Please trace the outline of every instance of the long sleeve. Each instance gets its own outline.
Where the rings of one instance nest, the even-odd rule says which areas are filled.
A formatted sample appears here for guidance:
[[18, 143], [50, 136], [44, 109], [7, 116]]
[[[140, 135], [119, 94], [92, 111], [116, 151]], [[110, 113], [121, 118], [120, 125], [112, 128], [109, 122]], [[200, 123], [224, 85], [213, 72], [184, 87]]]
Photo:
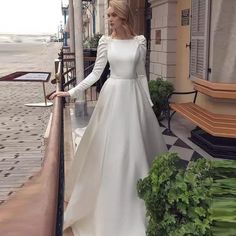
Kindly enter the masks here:
[[141, 36], [138, 36], [139, 50], [139, 59], [137, 65], [137, 70], [138, 82], [143, 88], [145, 92], [151, 106], [153, 106], [153, 103], [152, 103], [149, 91], [147, 79], [146, 72], [145, 64], [146, 60], [146, 53], [147, 49], [146, 44], [146, 39], [143, 35], [139, 35]]
[[98, 81], [107, 63], [107, 41], [106, 36], [102, 36], [99, 41], [97, 52], [97, 55], [94, 67], [91, 73], [82, 81], [75, 87], [73, 88], [68, 91], [70, 95], [70, 96], [74, 98], [78, 96], [79, 91], [83, 91], [90, 87], [92, 85], [97, 81]]

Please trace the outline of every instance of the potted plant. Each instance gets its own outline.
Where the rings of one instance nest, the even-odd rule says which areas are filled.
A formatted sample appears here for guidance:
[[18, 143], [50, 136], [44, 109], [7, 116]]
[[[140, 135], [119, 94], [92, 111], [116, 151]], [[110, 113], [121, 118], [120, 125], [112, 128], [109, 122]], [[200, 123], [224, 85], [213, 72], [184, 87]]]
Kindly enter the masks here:
[[[84, 57], [96, 57], [97, 52], [97, 48], [99, 40], [100, 39], [102, 35], [100, 34], [96, 34], [92, 37], [87, 37], [83, 43], [83, 53]], [[88, 67], [94, 63], [94, 61], [84, 61], [84, 69], [88, 68]], [[84, 75], [86, 75], [90, 73], [90, 71], [86, 71], [87, 74]]]
[[84, 47], [84, 49], [89, 50], [89, 49], [92, 50], [97, 50], [97, 48], [99, 40], [102, 36], [102, 34], [98, 33], [96, 34], [92, 37], [87, 37], [83, 43]]
[[98, 43], [100, 39], [102, 36], [103, 35], [98, 33], [96, 34], [92, 37], [89, 39], [89, 47], [95, 49], [97, 49]]
[[[89, 38], [89, 36], [84, 42], [84, 51], [83, 49], [84, 56], [92, 57], [96, 57], [98, 44], [100, 39], [102, 36], [102, 34], [98, 33], [93, 36], [94, 37]], [[99, 93], [102, 87], [102, 86], [106, 80], [109, 73], [109, 65], [107, 64], [101, 76], [99, 81], [98, 81], [94, 84], [96, 87], [96, 91]], [[86, 68], [95, 63], [93, 62], [95, 61], [84, 61], [84, 68]], [[88, 74], [90, 72], [89, 70]]]
[[146, 236], [195, 236], [207, 236], [212, 235], [210, 230], [211, 222], [210, 206], [212, 197], [211, 187], [213, 182], [211, 176], [211, 162], [202, 158], [190, 163], [186, 169], [181, 165], [181, 161], [177, 154], [173, 153], [169, 153], [160, 156], [154, 160], [148, 176], [142, 180], [138, 180], [137, 187], [139, 197], [144, 200], [146, 208], [146, 214], [148, 221]]
[[174, 87], [172, 83], [168, 81], [161, 79], [163, 78], [159, 78], [156, 80], [150, 80], [148, 86], [149, 84], [149, 88], [151, 99], [154, 105], [153, 106], [154, 113], [155, 113], [158, 120], [161, 120], [162, 119], [164, 114], [167, 109], [167, 99], [169, 95], [170, 94], [174, 91]]

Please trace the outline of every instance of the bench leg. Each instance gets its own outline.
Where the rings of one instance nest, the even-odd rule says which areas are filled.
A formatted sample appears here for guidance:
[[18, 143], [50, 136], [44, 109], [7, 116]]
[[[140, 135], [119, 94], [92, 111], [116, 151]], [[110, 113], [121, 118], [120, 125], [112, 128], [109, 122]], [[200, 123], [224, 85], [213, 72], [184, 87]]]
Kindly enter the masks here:
[[173, 111], [171, 115], [170, 113], [170, 109], [169, 111], [168, 118], [168, 130], [171, 131], [171, 129], [170, 122], [172, 117], [176, 112], [177, 111]]

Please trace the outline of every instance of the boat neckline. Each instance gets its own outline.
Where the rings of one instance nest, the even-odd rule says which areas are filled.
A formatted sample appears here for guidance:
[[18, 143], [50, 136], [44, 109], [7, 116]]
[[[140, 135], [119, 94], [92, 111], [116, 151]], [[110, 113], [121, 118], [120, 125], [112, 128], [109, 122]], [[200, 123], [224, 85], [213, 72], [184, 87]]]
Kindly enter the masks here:
[[134, 40], [136, 36], [132, 37], [134, 38], [123, 39], [113, 38], [111, 37], [112, 40], [127, 41], [128, 40]]

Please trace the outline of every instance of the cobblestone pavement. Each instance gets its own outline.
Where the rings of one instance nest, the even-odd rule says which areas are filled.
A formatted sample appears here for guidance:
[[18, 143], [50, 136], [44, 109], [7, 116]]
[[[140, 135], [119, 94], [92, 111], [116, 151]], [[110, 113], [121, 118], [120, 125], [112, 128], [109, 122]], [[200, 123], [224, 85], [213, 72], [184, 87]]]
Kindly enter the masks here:
[[[0, 100], [0, 204], [7, 200], [11, 196], [20, 188], [24, 185], [24, 183], [38, 171], [41, 169], [45, 149], [43, 137], [47, 126], [52, 107], [28, 107], [23, 104], [30, 103], [43, 102], [43, 90], [42, 83], [24, 82], [0, 82], [1, 89]], [[54, 69], [53, 64], [54, 59], [57, 58], [57, 54], [59, 51], [59, 45], [56, 47], [52, 47], [45, 53], [40, 55], [39, 61], [43, 61], [45, 64], [50, 60], [52, 64], [45, 66], [44, 70], [53, 72]], [[50, 91], [54, 90], [54, 87], [50, 82], [46, 84], [46, 90]], [[38, 71], [42, 70], [42, 65], [38, 65], [40, 66], [30, 71]]]

